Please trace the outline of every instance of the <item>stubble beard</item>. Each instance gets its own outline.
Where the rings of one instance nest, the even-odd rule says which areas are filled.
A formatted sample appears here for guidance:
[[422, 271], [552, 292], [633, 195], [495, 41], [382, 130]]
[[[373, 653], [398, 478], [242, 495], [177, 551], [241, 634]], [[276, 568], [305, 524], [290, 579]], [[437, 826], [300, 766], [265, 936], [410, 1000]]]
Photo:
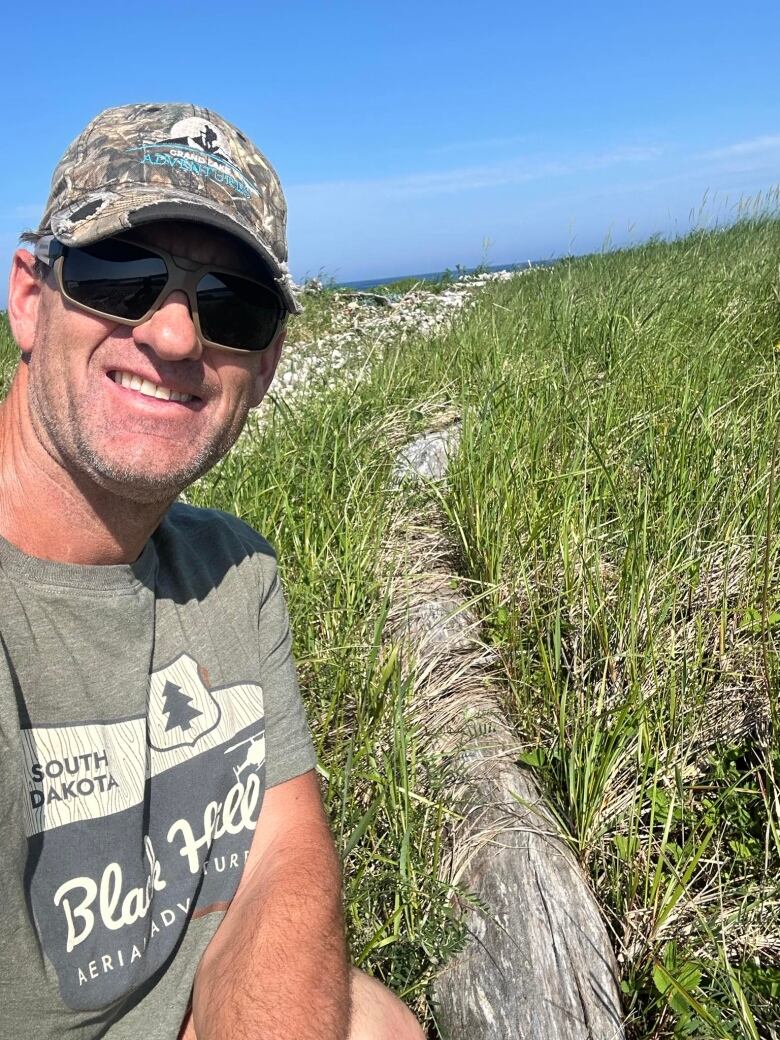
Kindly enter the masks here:
[[143, 472], [141, 463], [124, 462], [111, 457], [97, 448], [94, 441], [110, 437], [110, 431], [98, 428], [91, 436], [80, 416], [88, 415], [88, 402], [68, 398], [64, 415], [60, 414], [43, 387], [42, 373], [35, 372], [34, 368], [30, 373], [29, 392], [31, 420], [37, 436], [50, 455], [73, 476], [77, 474], [118, 498], [140, 504], [167, 505], [174, 501], [184, 489], [201, 477], [226, 455], [242, 431], [249, 410], [247, 406], [238, 412], [229, 426], [219, 431], [180, 466], [162, 473]]

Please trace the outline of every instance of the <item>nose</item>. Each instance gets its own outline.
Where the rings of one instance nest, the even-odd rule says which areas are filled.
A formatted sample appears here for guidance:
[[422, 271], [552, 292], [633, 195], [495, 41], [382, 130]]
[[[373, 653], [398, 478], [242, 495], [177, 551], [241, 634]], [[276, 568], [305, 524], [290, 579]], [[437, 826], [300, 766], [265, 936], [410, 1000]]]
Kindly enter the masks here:
[[170, 361], [201, 358], [202, 348], [191, 316], [188, 297], [182, 290], [176, 290], [169, 295], [147, 321], [133, 328], [133, 338], [136, 345], [144, 345], [149, 347], [162, 359]]

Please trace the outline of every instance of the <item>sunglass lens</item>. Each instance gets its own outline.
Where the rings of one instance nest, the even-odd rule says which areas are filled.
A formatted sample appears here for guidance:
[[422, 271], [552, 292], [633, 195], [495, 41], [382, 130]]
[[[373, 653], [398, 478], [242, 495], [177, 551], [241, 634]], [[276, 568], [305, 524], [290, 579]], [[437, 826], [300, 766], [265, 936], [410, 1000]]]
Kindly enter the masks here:
[[130, 243], [108, 239], [83, 248], [69, 248], [63, 261], [62, 278], [66, 295], [73, 301], [110, 316], [131, 320], [139, 319], [152, 307], [166, 283], [168, 276], [166, 265], [162, 258]]
[[262, 350], [270, 345], [279, 327], [282, 310], [279, 298], [269, 289], [257, 282], [235, 275], [220, 272], [206, 274], [200, 281], [197, 288], [198, 311], [202, 335], [207, 340], [220, 345], [246, 350]]

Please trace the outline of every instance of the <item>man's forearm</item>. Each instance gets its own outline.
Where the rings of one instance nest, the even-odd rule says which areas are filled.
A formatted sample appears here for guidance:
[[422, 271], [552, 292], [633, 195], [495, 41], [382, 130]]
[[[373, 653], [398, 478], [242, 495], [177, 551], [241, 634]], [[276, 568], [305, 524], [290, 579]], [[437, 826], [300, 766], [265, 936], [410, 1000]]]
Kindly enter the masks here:
[[193, 1026], [199, 1040], [345, 1040], [349, 1026], [349, 975], [344, 937], [339, 864], [328, 833], [325, 840], [296, 851], [293, 858], [285, 848], [274, 849], [239, 893], [203, 957], [195, 979], [193, 994]]

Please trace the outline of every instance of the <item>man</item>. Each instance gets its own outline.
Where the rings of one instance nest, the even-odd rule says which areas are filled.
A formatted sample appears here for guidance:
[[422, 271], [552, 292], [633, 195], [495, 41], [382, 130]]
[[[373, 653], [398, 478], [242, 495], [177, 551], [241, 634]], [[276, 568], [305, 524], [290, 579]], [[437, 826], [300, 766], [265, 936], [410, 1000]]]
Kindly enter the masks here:
[[274, 378], [289, 315], [299, 310], [286, 268], [285, 203], [276, 173], [244, 135], [214, 113], [186, 105], [133, 105], [101, 113], [68, 149], [53, 175], [51, 195], [39, 229], [14, 256], [7, 313], [22, 359], [0, 414], [0, 736], [3, 776], [0, 797], [3, 843], [0, 1037], [25, 1040], [61, 1037], [157, 1040], [251, 1038], [421, 1037], [419, 1027], [400, 1000], [346, 963], [337, 859], [320, 800], [314, 756], [294, 676], [287, 617], [272, 550], [258, 534], [234, 517], [173, 503], [181, 491], [225, 455]]

